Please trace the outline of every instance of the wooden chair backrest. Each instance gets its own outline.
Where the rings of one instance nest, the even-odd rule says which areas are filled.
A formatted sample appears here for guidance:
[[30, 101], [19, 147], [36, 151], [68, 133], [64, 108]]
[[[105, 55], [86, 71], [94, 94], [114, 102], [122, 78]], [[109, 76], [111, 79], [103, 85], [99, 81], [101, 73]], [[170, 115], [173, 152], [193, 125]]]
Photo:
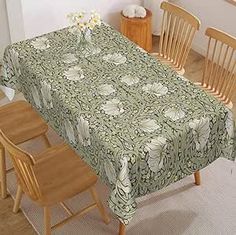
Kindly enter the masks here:
[[191, 48], [192, 41], [196, 31], [199, 30], [200, 24], [199, 19], [194, 16], [190, 13], [180, 7], [170, 3], [166, 2], [162, 2], [161, 7], [164, 11], [162, 21], [162, 25], [160, 41], [159, 48], [159, 54], [166, 59], [172, 62], [175, 67], [179, 69], [183, 68], [186, 62], [187, 57]]
[[39, 199], [41, 195], [39, 187], [33, 168], [34, 164], [34, 160], [32, 156], [26, 152], [22, 150], [12, 143], [4, 134], [0, 129], [0, 142], [3, 146], [9, 153], [12, 159], [13, 164], [19, 183], [23, 190], [30, 198], [34, 200], [38, 200]]
[[207, 53], [205, 61], [205, 67], [202, 82], [202, 86], [206, 87], [213, 91], [217, 93], [217, 94], [222, 100], [225, 104], [229, 103], [236, 88], [236, 38], [228, 34], [214, 28], [207, 28], [206, 35], [209, 37]]

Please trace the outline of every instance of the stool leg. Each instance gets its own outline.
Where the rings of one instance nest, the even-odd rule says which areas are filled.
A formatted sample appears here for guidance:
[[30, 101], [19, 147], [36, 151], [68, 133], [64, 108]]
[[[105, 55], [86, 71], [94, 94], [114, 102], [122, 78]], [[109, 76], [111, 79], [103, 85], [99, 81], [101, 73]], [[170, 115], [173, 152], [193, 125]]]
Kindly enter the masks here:
[[0, 173], [1, 189], [1, 196], [2, 198], [6, 198], [7, 196], [7, 192], [6, 175], [6, 165], [5, 152], [4, 148], [0, 143]]
[[201, 184], [200, 175], [200, 171], [196, 171], [194, 174], [195, 182], [196, 185], [200, 185]]
[[119, 235], [125, 235], [126, 234], [125, 229], [125, 225], [121, 222], [120, 221], [119, 228]]

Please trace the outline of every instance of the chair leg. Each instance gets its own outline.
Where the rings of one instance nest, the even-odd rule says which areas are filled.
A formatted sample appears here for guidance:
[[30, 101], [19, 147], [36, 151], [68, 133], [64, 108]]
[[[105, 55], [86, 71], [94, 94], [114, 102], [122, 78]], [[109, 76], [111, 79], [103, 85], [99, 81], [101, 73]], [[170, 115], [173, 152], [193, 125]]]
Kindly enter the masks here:
[[103, 220], [107, 225], [110, 221], [110, 219], [105, 210], [102, 204], [102, 203], [99, 198], [94, 187], [91, 187], [90, 190], [90, 192], [94, 200], [95, 201], [101, 215], [103, 219]]
[[23, 193], [22, 189], [20, 185], [18, 185], [16, 197], [14, 204], [13, 211], [15, 213], [17, 213], [19, 210], [20, 205]]
[[196, 171], [194, 174], [195, 182], [196, 185], [200, 185], [201, 184], [200, 175], [200, 171]]
[[44, 144], [45, 142], [46, 147], [51, 147], [51, 145], [47, 136], [45, 132], [42, 136], [43, 138]]
[[0, 144], [0, 174], [1, 190], [1, 196], [2, 198], [6, 198], [7, 196], [7, 191], [6, 174], [6, 160], [4, 147]]
[[126, 229], [125, 225], [121, 222], [120, 221], [119, 228], [119, 235], [125, 235], [126, 233], [125, 229]]
[[44, 235], [51, 235], [51, 219], [50, 208], [48, 207], [44, 207]]

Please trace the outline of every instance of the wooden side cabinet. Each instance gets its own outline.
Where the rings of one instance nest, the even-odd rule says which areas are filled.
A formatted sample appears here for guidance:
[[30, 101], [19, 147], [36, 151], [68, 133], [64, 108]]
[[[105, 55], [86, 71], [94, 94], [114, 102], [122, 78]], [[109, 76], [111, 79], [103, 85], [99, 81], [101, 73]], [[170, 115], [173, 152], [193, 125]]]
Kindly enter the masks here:
[[145, 50], [149, 52], [153, 51], [152, 50], [152, 12], [146, 9], [147, 13], [146, 17], [144, 18], [129, 18], [125, 17], [121, 12], [121, 33], [132, 41], [137, 44]]

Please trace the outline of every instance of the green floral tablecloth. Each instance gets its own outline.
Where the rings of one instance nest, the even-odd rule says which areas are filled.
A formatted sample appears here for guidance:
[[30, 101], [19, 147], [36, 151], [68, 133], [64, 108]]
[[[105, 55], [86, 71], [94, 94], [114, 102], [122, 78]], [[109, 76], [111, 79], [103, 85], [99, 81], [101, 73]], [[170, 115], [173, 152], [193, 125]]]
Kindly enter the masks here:
[[235, 134], [232, 113], [214, 98], [202, 91], [190, 82], [165, 66], [107, 25], [103, 24], [94, 31], [92, 38], [94, 45], [90, 53], [81, 53], [78, 45], [76, 33], [72, 28], [67, 28], [32, 39], [20, 42], [7, 47], [4, 54], [2, 84], [22, 91], [27, 99], [41, 114], [49, 123], [84, 159], [97, 173], [100, 177], [111, 189], [109, 200], [109, 206], [122, 222], [128, 224], [137, 209], [135, 198], [160, 189], [191, 174], [197, 170], [202, 169], [221, 156], [231, 160], [235, 160]]

